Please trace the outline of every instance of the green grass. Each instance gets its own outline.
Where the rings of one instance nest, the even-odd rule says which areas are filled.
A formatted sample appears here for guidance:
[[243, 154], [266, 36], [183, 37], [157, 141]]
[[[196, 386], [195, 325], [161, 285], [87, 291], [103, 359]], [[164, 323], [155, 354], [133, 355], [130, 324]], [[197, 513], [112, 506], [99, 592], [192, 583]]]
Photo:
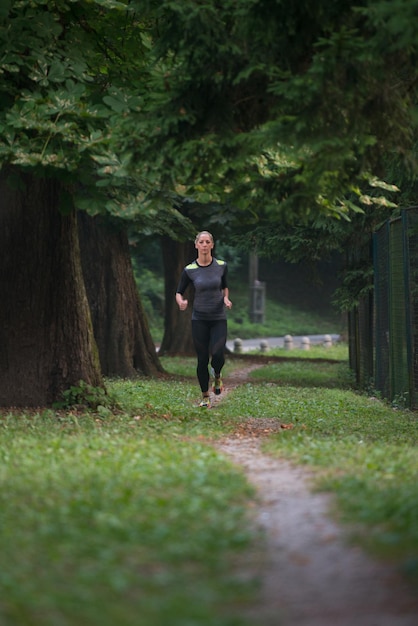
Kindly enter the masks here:
[[[418, 458], [418, 424], [416, 414], [394, 408], [374, 397], [358, 394], [352, 387], [352, 376], [345, 362], [312, 361], [309, 353], [303, 352], [303, 359], [268, 363], [250, 374], [249, 381], [230, 393], [203, 424], [199, 418], [194, 423], [190, 414], [188, 420], [181, 420], [181, 426], [198, 436], [217, 436], [234, 428], [236, 423], [251, 417], [269, 417], [294, 427], [270, 438], [266, 448], [270, 454], [287, 457], [317, 469], [318, 488], [332, 491], [336, 494], [340, 515], [348, 521], [360, 523], [359, 540], [372, 550], [399, 563], [407, 573], [418, 578], [418, 486], [416, 482]], [[180, 393], [192, 403], [197, 395], [195, 376], [195, 358], [181, 359], [183, 376], [189, 377]], [[226, 377], [245, 364], [245, 360], [231, 359], [226, 363]], [[164, 358], [164, 368], [174, 373], [179, 366], [179, 359]], [[175, 415], [181, 414], [180, 404], [171, 406]]]
[[[264, 445], [267, 453], [310, 466], [318, 488], [334, 492], [340, 519], [355, 522], [358, 538], [367, 548], [395, 562], [418, 581], [418, 427], [416, 414], [390, 407], [379, 400], [355, 393], [350, 387], [350, 376], [345, 363], [302, 361], [272, 362], [253, 372], [248, 382], [231, 391], [214, 409], [203, 412], [196, 407], [199, 394], [195, 373], [195, 359], [163, 358], [163, 365], [172, 374], [164, 379], [108, 380], [109, 405], [93, 412], [81, 409], [24, 413], [2, 411], [0, 418], [0, 548], [2, 560], [0, 571], [0, 623], [4, 626], [128, 626], [138, 623], [148, 626], [244, 626], [246, 610], [256, 593], [249, 556], [260, 539], [250, 525], [253, 492], [240, 471], [215, 452], [208, 442], [229, 433], [245, 418], [271, 418], [294, 427], [270, 436]], [[233, 358], [226, 363], [225, 378], [247, 362]]]
[[252, 373], [252, 381], [229, 395], [224, 401], [230, 418], [265, 417], [273, 418], [292, 427], [270, 437], [264, 449], [273, 456], [291, 458], [294, 462], [308, 465], [316, 470], [316, 484], [318, 489], [335, 492], [339, 519], [354, 523], [357, 530], [356, 540], [381, 557], [391, 559], [418, 584], [418, 484], [416, 479], [418, 472], [418, 423], [416, 414], [394, 408], [373, 397], [358, 394], [348, 388], [342, 389], [343, 381], [348, 382], [351, 375], [342, 366], [333, 372], [329, 370], [329, 365], [306, 362], [296, 364], [272, 364]]
[[250, 374], [251, 379], [255, 381], [263, 381], [267, 380], [280, 386], [296, 385], [306, 387], [323, 387], [346, 388], [352, 387], [352, 377], [348, 371], [345, 363], [316, 362], [314, 367], [312, 361], [308, 360], [303, 361], [288, 361], [275, 363], [261, 367]]
[[184, 418], [171, 419], [171, 428], [166, 432], [165, 402], [156, 403], [156, 395], [169, 397], [171, 386], [159, 383], [133, 387], [132, 383], [119, 381], [108, 385], [126, 406], [122, 414], [104, 417], [71, 413], [55, 415], [49, 411], [29, 416], [4, 415], [0, 421], [0, 549], [2, 556], [0, 575], [0, 623], [4, 626], [23, 626], [35, 624], [46, 626], [98, 625], [105, 626], [140, 624], [151, 626], [198, 624], [215, 626], [243, 624], [236, 616], [251, 596], [248, 582], [241, 581], [237, 565], [251, 539], [245, 505], [252, 492], [241, 474], [206, 445], [189, 437], [189, 426], [198, 419], [197, 410]]
[[372, 398], [357, 395], [350, 391], [343, 392], [337, 389], [308, 389], [307, 388], [286, 388], [284, 397], [277, 389], [277, 399], [280, 404], [280, 418], [284, 421], [295, 425], [295, 429], [285, 431], [278, 437], [273, 437], [267, 446], [269, 451], [280, 456], [285, 455], [298, 461], [320, 468], [318, 485], [322, 488], [336, 492], [340, 513], [349, 521], [369, 525], [369, 531], [360, 530], [359, 536], [365, 544], [378, 553], [402, 563], [406, 570], [418, 577], [418, 487], [416, 478], [418, 470], [418, 429], [416, 416], [410, 413], [395, 410]]

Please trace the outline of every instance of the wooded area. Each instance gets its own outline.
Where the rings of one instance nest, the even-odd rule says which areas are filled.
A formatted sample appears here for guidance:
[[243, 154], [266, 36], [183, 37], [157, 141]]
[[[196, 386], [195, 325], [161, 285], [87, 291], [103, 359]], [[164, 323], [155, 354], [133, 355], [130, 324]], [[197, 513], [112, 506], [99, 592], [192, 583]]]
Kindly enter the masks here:
[[[416, 184], [418, 0], [365, 1], [354, 4], [347, 0], [284, 3], [280, 0], [171, 1], [63, 0], [3, 0], [0, 10], [0, 300], [0, 406], [49, 406], [70, 386], [83, 381], [92, 386], [103, 386], [103, 376], [155, 375], [162, 371], [135, 285], [129, 253], [128, 233], [161, 235], [163, 242], [167, 303], [192, 236], [202, 226], [248, 250], [255, 246], [260, 254], [273, 254], [279, 247], [288, 259], [319, 258], [333, 250], [343, 250], [354, 263], [348, 265], [341, 300], [350, 308], [363, 291], [371, 288], [370, 267], [356, 267], [354, 250], [368, 241], [375, 226], [415, 198]], [[179, 351], [179, 318], [168, 302], [163, 351]]]

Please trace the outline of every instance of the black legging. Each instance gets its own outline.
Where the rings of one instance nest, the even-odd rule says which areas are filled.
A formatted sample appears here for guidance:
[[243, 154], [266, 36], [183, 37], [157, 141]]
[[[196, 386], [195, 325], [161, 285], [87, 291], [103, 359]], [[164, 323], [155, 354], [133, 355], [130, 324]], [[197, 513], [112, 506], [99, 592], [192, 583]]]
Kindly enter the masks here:
[[202, 393], [206, 393], [209, 388], [209, 379], [210, 379], [208, 367], [210, 355], [211, 357], [211, 365], [216, 375], [219, 375], [225, 362], [225, 358], [224, 353], [227, 336], [227, 322], [224, 318], [223, 320], [210, 321], [192, 320], [192, 334], [197, 356], [197, 376]]

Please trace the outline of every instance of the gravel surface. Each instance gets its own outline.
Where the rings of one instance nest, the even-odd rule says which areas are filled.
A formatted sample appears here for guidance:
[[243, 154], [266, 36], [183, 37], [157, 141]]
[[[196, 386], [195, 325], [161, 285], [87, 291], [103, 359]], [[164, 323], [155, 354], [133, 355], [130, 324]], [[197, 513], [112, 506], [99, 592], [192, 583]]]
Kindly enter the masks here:
[[[255, 626], [418, 626], [418, 598], [396, 570], [387, 564], [376, 561], [348, 541], [348, 529], [338, 525], [330, 514], [333, 502], [330, 495], [311, 491], [310, 487], [311, 473], [284, 460], [273, 459], [260, 451], [261, 439], [282, 428], [277, 419], [250, 419], [239, 425], [235, 434], [217, 443], [215, 447], [242, 468], [257, 491], [255, 522], [265, 537], [262, 565], [257, 567], [260, 573], [260, 602], [251, 613]], [[258, 365], [249, 365], [229, 380], [225, 393], [246, 380], [248, 373]]]

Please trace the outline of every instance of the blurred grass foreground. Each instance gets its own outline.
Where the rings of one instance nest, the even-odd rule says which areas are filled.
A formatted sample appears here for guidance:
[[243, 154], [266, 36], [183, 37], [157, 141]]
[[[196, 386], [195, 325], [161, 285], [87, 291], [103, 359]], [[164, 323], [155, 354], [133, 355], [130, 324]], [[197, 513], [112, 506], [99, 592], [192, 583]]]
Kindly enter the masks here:
[[[136, 624], [147, 626], [235, 626], [248, 624], [248, 610], [257, 600], [257, 575], [254, 553], [262, 560], [263, 542], [252, 523], [254, 492], [241, 471], [214, 450], [211, 442], [234, 431], [245, 419], [270, 418], [291, 427], [269, 436], [264, 445], [266, 453], [309, 465], [315, 472], [318, 488], [334, 491], [341, 519], [357, 522], [358, 540], [380, 558], [393, 560], [414, 584], [418, 584], [418, 467], [416, 414], [382, 403], [376, 396], [359, 395], [353, 387], [346, 359], [267, 360], [209, 411], [198, 410], [194, 359], [162, 358], [168, 375], [158, 380], [108, 380], [106, 401], [94, 408], [80, 404], [60, 410], [4, 411], [0, 414], [0, 514], [2, 566], [0, 570], [0, 623], [4, 626], [129, 626]], [[237, 358], [227, 360], [225, 381], [247, 364]]]

